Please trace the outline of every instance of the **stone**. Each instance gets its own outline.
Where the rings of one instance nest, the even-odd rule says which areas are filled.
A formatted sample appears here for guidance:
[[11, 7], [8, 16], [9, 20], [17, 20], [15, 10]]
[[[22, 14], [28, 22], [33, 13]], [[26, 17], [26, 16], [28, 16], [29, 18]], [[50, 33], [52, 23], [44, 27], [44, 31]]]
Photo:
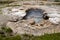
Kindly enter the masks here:
[[2, 11], [3, 15], [4, 15], [8, 16], [9, 20], [10, 21], [14, 21], [21, 20], [26, 14], [27, 13], [23, 10], [20, 10], [20, 7], [5, 7], [7, 8], [3, 8]]
[[49, 18], [49, 21], [55, 24], [59, 24], [60, 22], [60, 18], [56, 17], [54, 18]]
[[58, 10], [56, 9], [52, 9], [49, 11], [50, 12], [46, 14], [49, 16], [49, 21], [55, 24], [59, 24], [60, 22], [60, 14]]

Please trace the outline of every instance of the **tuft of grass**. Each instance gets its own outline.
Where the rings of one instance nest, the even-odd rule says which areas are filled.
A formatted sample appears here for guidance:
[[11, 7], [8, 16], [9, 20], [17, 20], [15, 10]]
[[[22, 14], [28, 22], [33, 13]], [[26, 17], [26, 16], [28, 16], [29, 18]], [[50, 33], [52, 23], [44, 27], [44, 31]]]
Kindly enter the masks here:
[[7, 27], [1, 27], [2, 31], [4, 31], [6, 33], [13, 33], [12, 29]]

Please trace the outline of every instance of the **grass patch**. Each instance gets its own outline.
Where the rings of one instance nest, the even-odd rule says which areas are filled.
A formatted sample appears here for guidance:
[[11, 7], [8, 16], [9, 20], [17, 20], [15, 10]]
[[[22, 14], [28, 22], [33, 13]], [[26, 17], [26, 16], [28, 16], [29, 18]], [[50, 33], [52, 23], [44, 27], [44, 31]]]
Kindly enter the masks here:
[[21, 37], [18, 35], [9, 37], [8, 36], [6, 37], [1, 37], [0, 35], [0, 40], [21, 40]]
[[32, 36], [26, 35], [23, 36], [24, 39], [22, 40], [60, 40], [60, 33], [55, 33], [53, 34], [46, 34], [42, 36], [36, 36], [30, 35]]
[[55, 33], [53, 34], [46, 34], [43, 36], [33, 37], [32, 40], [60, 40], [60, 33]]

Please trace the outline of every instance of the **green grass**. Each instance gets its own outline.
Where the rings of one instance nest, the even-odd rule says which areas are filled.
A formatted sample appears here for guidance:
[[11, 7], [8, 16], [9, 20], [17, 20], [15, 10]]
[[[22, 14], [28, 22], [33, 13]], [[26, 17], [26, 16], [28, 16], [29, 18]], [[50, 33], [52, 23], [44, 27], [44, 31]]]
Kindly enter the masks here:
[[8, 27], [4, 26], [5, 27], [1, 27], [0, 32], [0, 40], [21, 40], [21, 37], [18, 35], [14, 35], [12, 30]]
[[24, 35], [25, 40], [60, 40], [60, 33], [56, 33], [52, 34], [47, 34], [40, 36], [34, 36]]
[[0, 36], [0, 40], [21, 40], [21, 37], [18, 35], [14, 36], [8, 37], [9, 36], [5, 37]]
[[32, 40], [60, 40], [60, 33], [55, 33], [57, 34], [47, 34], [43, 36], [40, 37], [40, 36], [32, 38]]

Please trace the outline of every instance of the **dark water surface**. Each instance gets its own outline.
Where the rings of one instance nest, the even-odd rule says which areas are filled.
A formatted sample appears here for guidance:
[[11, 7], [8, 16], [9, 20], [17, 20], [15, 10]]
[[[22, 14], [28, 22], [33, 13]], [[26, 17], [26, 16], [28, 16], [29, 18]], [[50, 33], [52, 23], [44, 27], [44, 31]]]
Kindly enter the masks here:
[[30, 8], [32, 9], [29, 9], [26, 11], [27, 15], [23, 18], [28, 19], [34, 19], [36, 23], [37, 22], [40, 22], [43, 18], [43, 10], [41, 9], [36, 9]]

